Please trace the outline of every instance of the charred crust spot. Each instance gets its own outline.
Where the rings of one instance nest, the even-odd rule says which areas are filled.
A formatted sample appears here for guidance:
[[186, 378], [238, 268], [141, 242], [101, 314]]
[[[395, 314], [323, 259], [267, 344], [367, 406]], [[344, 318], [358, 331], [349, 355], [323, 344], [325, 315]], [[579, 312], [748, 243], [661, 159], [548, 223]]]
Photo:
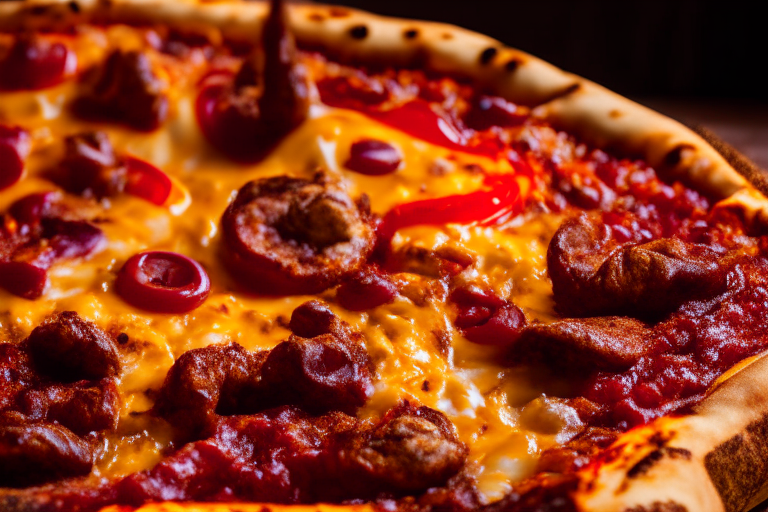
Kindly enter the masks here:
[[368, 35], [369, 31], [367, 25], [357, 25], [350, 28], [349, 32], [350, 36], [354, 39], [361, 40], [365, 39]]
[[512, 72], [516, 71], [521, 64], [520, 60], [516, 58], [512, 58], [505, 63], [504, 67], [506, 71], [511, 73]]
[[81, 9], [78, 3], [74, 1], [70, 1], [68, 4], [69, 9], [74, 13], [78, 13], [82, 10]]
[[558, 99], [564, 98], [570, 95], [575, 93], [581, 89], [581, 84], [577, 82], [568, 86], [560, 91], [556, 92], [549, 97], [540, 103], [545, 104], [549, 103]]
[[671, 149], [667, 154], [664, 159], [664, 165], [671, 167], [675, 167], [679, 165], [683, 160], [687, 151], [695, 150], [695, 147], [689, 144], [680, 144]]
[[668, 447], [666, 450], [666, 454], [671, 458], [675, 459], [679, 459], [690, 460], [692, 457], [692, 453], [687, 449], [675, 447]]
[[336, 18], [345, 18], [350, 16], [351, 14], [349, 10], [337, 7], [333, 7], [329, 9], [328, 13], [331, 17]]
[[31, 15], [36, 16], [42, 16], [49, 12], [48, 6], [34, 6], [29, 11]]
[[418, 29], [413, 28], [415, 29], [408, 29], [403, 32], [403, 37], [410, 40], [414, 39], [418, 37], [419, 33]]
[[642, 505], [635, 507], [624, 509], [624, 512], [688, 512], [688, 509], [682, 505], [673, 501], [663, 502], [656, 501], [649, 505], [648, 506]]
[[691, 452], [687, 449], [674, 447], [661, 447], [648, 454], [627, 471], [627, 478], [632, 479], [644, 475], [664, 457], [668, 457], [674, 459], [690, 460], [692, 456]]
[[489, 47], [484, 50], [480, 53], [479, 60], [481, 65], [487, 65], [491, 63], [498, 53], [497, 48], [493, 47]]
[[125, 333], [120, 333], [116, 338], [117, 342], [120, 344], [126, 344], [129, 340], [129, 336]]
[[663, 458], [663, 451], [660, 449], [656, 449], [644, 457], [631, 468], [627, 472], [627, 478], [633, 479], [646, 474], [655, 464]]
[[428, 380], [424, 380], [423, 384], [422, 382], [421, 390], [425, 392], [429, 392], [431, 388]]

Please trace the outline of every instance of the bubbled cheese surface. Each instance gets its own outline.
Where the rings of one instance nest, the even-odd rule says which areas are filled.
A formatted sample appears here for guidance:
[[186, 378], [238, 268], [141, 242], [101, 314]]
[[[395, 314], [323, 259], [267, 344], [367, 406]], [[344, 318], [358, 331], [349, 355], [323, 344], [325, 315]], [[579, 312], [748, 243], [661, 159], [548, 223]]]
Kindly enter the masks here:
[[[256, 165], [233, 164], [214, 151], [204, 140], [194, 117], [195, 85], [204, 72], [205, 60], [195, 52], [183, 63], [148, 49], [157, 73], [170, 84], [171, 115], [160, 130], [146, 135], [116, 126], [88, 124], [73, 117], [66, 107], [79, 87], [75, 78], [41, 92], [0, 93], [0, 123], [21, 126], [30, 131], [34, 143], [23, 180], [0, 193], [0, 212], [24, 194], [57, 188], [41, 176], [62, 158], [64, 136], [94, 129], [106, 130], [117, 154], [130, 154], [153, 163], [175, 179], [178, 188], [170, 204], [160, 208], [128, 194], [107, 200], [98, 221], [108, 240], [106, 248], [84, 261], [58, 263], [49, 272], [50, 284], [43, 297], [33, 302], [0, 291], [0, 341], [19, 341], [54, 311], [73, 310], [114, 335], [125, 332], [130, 340], [121, 347], [123, 408], [118, 433], [108, 439], [94, 472], [102, 476], [118, 476], [154, 466], [171, 437], [168, 425], [146, 414], [171, 364], [187, 350], [234, 340], [250, 350], [270, 349], [290, 334], [286, 326], [292, 310], [310, 297], [259, 297], [246, 293], [224, 269], [219, 258], [219, 218], [236, 191], [249, 180], [283, 174], [306, 178], [321, 167], [340, 179], [353, 199], [366, 192], [374, 212], [383, 214], [394, 205], [413, 200], [469, 192], [480, 188], [482, 176], [465, 171], [468, 164], [477, 164], [489, 172], [511, 172], [509, 164], [430, 145], [352, 111], [315, 106], [310, 119], [283, 140], [268, 158]], [[400, 400], [410, 399], [444, 412], [455, 424], [462, 440], [468, 444], [479, 487], [489, 501], [501, 497], [512, 483], [532, 474], [539, 452], [563, 440], [565, 423], [536, 417], [532, 401], [559, 384], [538, 371], [505, 368], [497, 349], [471, 344], [452, 326], [450, 309], [443, 301], [430, 299], [428, 279], [413, 275], [403, 277], [412, 281], [395, 302], [361, 313], [348, 312], [335, 303], [333, 289], [321, 295], [338, 315], [363, 332], [376, 367], [376, 391], [360, 417], [377, 417]], [[417, 227], [401, 230], [393, 241], [394, 246], [454, 247], [474, 256], [477, 262], [466, 279], [487, 284], [500, 296], [515, 301], [531, 320], [546, 320], [552, 316], [551, 288], [546, 273], [546, 248], [560, 218], [542, 214], [499, 228], [469, 226]], [[197, 259], [209, 272], [212, 284], [211, 295], [201, 307], [185, 315], [152, 314], [127, 305], [114, 292], [115, 275], [129, 256], [144, 250], [171, 250]], [[404, 158], [399, 172], [385, 176], [364, 176], [344, 169], [351, 144], [364, 137], [385, 140], [398, 147]], [[117, 26], [104, 29], [87, 28], [66, 42], [76, 50], [80, 69], [102, 59], [109, 47], [145, 47], [143, 34], [127, 27]], [[524, 422], [519, 418], [528, 405], [528, 413]]]

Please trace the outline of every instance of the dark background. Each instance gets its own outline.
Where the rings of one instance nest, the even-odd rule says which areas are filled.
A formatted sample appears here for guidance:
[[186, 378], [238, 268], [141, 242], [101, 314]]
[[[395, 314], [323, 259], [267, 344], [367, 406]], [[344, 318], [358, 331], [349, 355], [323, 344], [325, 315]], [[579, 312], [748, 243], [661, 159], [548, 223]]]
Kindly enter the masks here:
[[706, 1], [686, 0], [570, 0], [476, 0], [454, 1], [420, 0], [335, 0], [334, 3], [356, 7], [382, 14], [447, 22], [478, 31], [629, 96], [673, 96], [748, 99], [768, 103], [768, 82], [762, 75], [768, 73], [768, 32], [764, 14], [759, 11], [760, 2], [737, 0]]

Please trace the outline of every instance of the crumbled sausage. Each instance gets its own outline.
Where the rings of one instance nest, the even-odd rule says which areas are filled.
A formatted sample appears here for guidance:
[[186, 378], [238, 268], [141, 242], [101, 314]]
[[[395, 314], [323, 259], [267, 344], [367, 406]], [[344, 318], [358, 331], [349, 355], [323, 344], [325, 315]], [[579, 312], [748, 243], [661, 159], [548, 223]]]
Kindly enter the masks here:
[[28, 339], [29, 349], [35, 363], [43, 373], [64, 381], [87, 380], [94, 380], [116, 375], [119, 370], [119, 358], [115, 343], [107, 334], [92, 323], [84, 320], [74, 312], [68, 311], [59, 314], [54, 318], [34, 329]]
[[93, 461], [93, 453], [89, 444], [64, 427], [54, 424], [35, 424], [0, 426], [0, 486], [20, 487], [38, 484], [64, 477], [84, 475], [90, 472]]
[[374, 235], [367, 211], [362, 210], [337, 186], [329, 182], [324, 175], [318, 174], [313, 182], [283, 176], [250, 182], [240, 190], [222, 218], [222, 228], [225, 245], [224, 255], [231, 273], [249, 288], [263, 293], [284, 295], [319, 292], [335, 284], [343, 277], [361, 267], [373, 247]]
[[271, 350], [262, 367], [260, 382], [246, 393], [259, 405], [256, 409], [264, 409], [272, 405], [291, 404], [309, 412], [318, 413], [336, 410], [352, 414], [372, 396], [373, 387], [370, 369], [371, 362], [360, 335], [356, 333], [350, 337], [327, 334], [308, 339], [294, 335]]
[[155, 406], [155, 412], [166, 419], [180, 431], [184, 439], [197, 438], [211, 431], [218, 417], [218, 411], [237, 409], [232, 403], [234, 397], [248, 380], [257, 378], [264, 356], [257, 353], [250, 353], [237, 343], [231, 343], [226, 345], [216, 345], [188, 351], [181, 355], [168, 372]]
[[79, 436], [84, 436], [92, 432], [105, 431], [112, 431], [116, 428], [119, 417], [120, 396], [114, 379], [104, 379], [95, 383], [83, 381], [65, 385], [55, 383], [26, 391], [19, 399], [19, 408], [31, 421], [41, 421], [60, 424]]
[[116, 155], [106, 133], [97, 131], [73, 135], [65, 138], [65, 156], [60, 165], [62, 171], [60, 181], [66, 190], [83, 196], [100, 198], [113, 196], [122, 192], [126, 185], [127, 175], [126, 168]]
[[566, 319], [553, 322], [529, 325], [511, 349], [514, 360], [530, 359], [577, 372], [587, 372], [597, 370], [622, 370], [631, 366], [652, 349], [650, 342], [651, 329], [638, 320], [625, 317], [597, 317], [581, 319]]
[[117, 50], [109, 55], [102, 66], [93, 70], [85, 91], [75, 102], [75, 111], [80, 115], [87, 118], [106, 118], [125, 124], [138, 130], [149, 131], [156, 129], [165, 119], [168, 113], [168, 98], [164, 91], [165, 86], [153, 71], [151, 63], [147, 55], [139, 51], [125, 51]]
[[665, 238], [643, 243], [618, 243], [612, 236], [611, 227], [583, 215], [565, 222], [558, 230], [550, 244], [548, 254], [548, 267], [558, 311], [565, 316], [587, 316], [617, 314], [643, 318], [652, 318], [671, 312], [688, 300], [706, 298], [724, 290], [726, 285], [725, 272], [722, 268], [720, 253], [709, 247], [672, 238]]
[[458, 440], [454, 427], [441, 412], [428, 408], [408, 405], [391, 410], [370, 432], [353, 440], [342, 453], [344, 463], [348, 465], [348, 471], [362, 481], [370, 479], [369, 485], [380, 485], [382, 489], [397, 489], [401, 491], [415, 492], [439, 485], [458, 472], [463, 465], [467, 454], [467, 447]]

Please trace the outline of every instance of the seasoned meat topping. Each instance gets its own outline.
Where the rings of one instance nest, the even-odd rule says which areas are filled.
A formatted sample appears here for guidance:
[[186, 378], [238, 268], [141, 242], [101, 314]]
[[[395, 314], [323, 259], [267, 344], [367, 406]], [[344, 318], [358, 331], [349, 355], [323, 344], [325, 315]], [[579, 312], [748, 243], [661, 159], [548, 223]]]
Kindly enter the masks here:
[[[250, 353], [235, 343], [193, 350], [183, 354], [170, 370], [161, 391], [154, 411], [180, 429], [185, 439], [196, 438], [211, 431], [223, 415], [250, 414], [283, 405], [291, 405], [316, 414], [332, 411], [341, 411], [351, 414], [366, 402], [372, 393], [371, 363], [362, 336], [334, 316], [328, 320], [328, 331], [316, 328], [317, 335], [308, 339], [294, 335], [268, 352]], [[312, 314], [324, 314], [322, 305], [314, 301], [298, 308], [294, 318], [308, 317]]]
[[580, 369], [587, 372], [597, 369], [621, 370], [630, 367], [651, 349], [648, 339], [650, 335], [650, 329], [640, 321], [624, 317], [599, 317], [580, 319], [567, 319], [545, 324], [534, 324], [527, 327], [512, 348], [513, 357], [537, 360], [578, 372]]
[[115, 343], [107, 334], [93, 324], [82, 319], [75, 312], [67, 311], [61, 313], [51, 320], [39, 326], [32, 332], [27, 341], [30, 352], [36, 365], [44, 372], [52, 377], [65, 381], [84, 380], [95, 380], [116, 375], [119, 370], [119, 360]]
[[147, 55], [140, 51], [126, 51], [116, 50], [110, 54], [101, 66], [91, 70], [86, 87], [86, 92], [79, 97], [74, 105], [75, 113], [89, 119], [107, 119], [127, 125], [138, 130], [149, 131], [157, 129], [167, 117], [169, 101], [165, 91], [166, 86], [157, 76]]
[[50, 423], [0, 426], [0, 486], [23, 487], [60, 479], [60, 478], [83, 475], [90, 472], [93, 461], [93, 452], [88, 443], [64, 427]]
[[124, 191], [127, 178], [127, 171], [124, 165], [117, 157], [106, 133], [98, 131], [84, 133], [70, 136], [65, 139], [65, 156], [60, 165], [61, 169], [60, 181], [66, 190], [88, 197], [102, 198], [116, 195]]
[[98, 434], [115, 431], [121, 402], [115, 378], [119, 368], [114, 343], [103, 331], [71, 312], [65, 312], [35, 329], [30, 337], [18, 344], [0, 343], [0, 486], [26, 486], [88, 474], [95, 458]]
[[708, 298], [724, 290], [726, 284], [722, 253], [708, 246], [686, 242], [675, 238], [665, 238], [644, 242], [618, 243], [610, 226], [594, 221], [584, 214], [564, 223], [558, 230], [549, 246], [548, 257], [548, 268], [558, 309], [563, 315], [582, 316], [620, 314], [642, 318], [651, 318], [671, 312], [688, 300]]
[[368, 211], [355, 204], [337, 185], [330, 183], [324, 175], [318, 174], [313, 182], [287, 177], [268, 178], [245, 184], [222, 217], [225, 259], [231, 273], [252, 290], [270, 294], [298, 294], [319, 292], [331, 286], [344, 276], [358, 269], [365, 261], [373, 246], [373, 230], [370, 224]]
[[256, 49], [245, 60], [231, 82], [224, 85], [215, 80], [213, 84], [203, 88], [197, 101], [198, 119], [201, 129], [210, 143], [227, 156], [237, 161], [250, 162], [261, 160], [284, 137], [307, 118], [309, 105], [309, 85], [305, 68], [297, 59], [294, 39], [287, 26], [287, 14], [281, 0], [274, 3], [264, 26], [262, 37], [262, 48]]

